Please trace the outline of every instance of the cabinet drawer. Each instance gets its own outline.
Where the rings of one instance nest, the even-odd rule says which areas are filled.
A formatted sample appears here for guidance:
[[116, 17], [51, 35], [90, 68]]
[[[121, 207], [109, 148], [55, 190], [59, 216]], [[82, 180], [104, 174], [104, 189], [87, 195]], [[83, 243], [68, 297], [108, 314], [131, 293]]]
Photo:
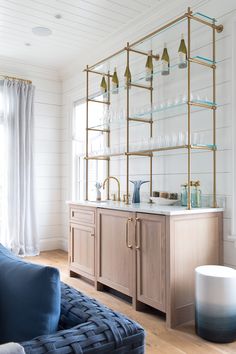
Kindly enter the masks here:
[[85, 224], [94, 224], [95, 222], [95, 210], [91, 209], [72, 207], [74, 206], [70, 207], [70, 220], [73, 222], [77, 222]]

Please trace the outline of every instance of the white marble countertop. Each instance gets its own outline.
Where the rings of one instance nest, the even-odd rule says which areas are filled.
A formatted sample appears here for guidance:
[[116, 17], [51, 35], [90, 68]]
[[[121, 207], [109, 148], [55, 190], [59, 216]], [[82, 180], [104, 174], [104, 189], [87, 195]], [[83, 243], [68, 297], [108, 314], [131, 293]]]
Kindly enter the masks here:
[[156, 214], [165, 215], [178, 215], [199, 214], [203, 213], [222, 212], [224, 208], [194, 208], [190, 210], [187, 210], [186, 207], [176, 206], [170, 206], [146, 203], [130, 204], [128, 205], [123, 202], [105, 201], [80, 201], [67, 201], [67, 204], [75, 204], [73, 205], [92, 207], [98, 208], [118, 210], [125, 211]]

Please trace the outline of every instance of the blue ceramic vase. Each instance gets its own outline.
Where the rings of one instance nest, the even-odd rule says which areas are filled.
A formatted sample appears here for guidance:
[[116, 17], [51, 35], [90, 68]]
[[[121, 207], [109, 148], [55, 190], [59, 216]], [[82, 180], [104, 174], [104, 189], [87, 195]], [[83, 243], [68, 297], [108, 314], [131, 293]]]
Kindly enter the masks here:
[[134, 181], [130, 180], [130, 182], [134, 184], [134, 188], [132, 200], [132, 203], [140, 203], [140, 188], [142, 184], [149, 182], [150, 181], [144, 181], [140, 180]]

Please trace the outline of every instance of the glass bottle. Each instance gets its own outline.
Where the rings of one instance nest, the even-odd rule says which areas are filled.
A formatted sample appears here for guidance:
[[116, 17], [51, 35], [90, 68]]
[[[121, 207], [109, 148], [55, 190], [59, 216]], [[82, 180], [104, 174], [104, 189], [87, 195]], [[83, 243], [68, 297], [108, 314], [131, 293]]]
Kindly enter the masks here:
[[178, 51], [178, 56], [179, 58], [178, 63], [178, 67], [181, 68], [186, 68], [187, 66], [187, 50], [183, 34], [182, 33], [181, 38], [180, 45]]
[[181, 206], [187, 206], [187, 183], [182, 185], [181, 186]]
[[117, 70], [115, 66], [114, 71], [111, 82], [112, 84], [112, 93], [114, 94], [118, 94], [119, 90], [119, 82], [117, 74]]
[[153, 73], [153, 64], [152, 55], [152, 51], [148, 51], [148, 54], [146, 63], [145, 68], [146, 68], [145, 75], [145, 80], [147, 81], [151, 81]]
[[161, 60], [162, 67], [161, 72], [162, 75], [169, 75], [170, 71], [170, 61], [168, 52], [166, 43], [164, 43], [164, 47], [162, 55]]
[[100, 90], [102, 94], [105, 94], [107, 91], [107, 85], [105, 77], [105, 75], [103, 75], [100, 86]]
[[[125, 79], [125, 88], [127, 88], [127, 83], [131, 83], [131, 74], [130, 69], [127, 65], [125, 71], [124, 75]], [[128, 88], [131, 89], [131, 86], [128, 85]]]
[[201, 199], [202, 199], [201, 197], [202, 193], [200, 189], [200, 182], [199, 180], [195, 182], [195, 186], [196, 200], [196, 207], [199, 208], [201, 207]]
[[191, 193], [191, 207], [196, 207], [196, 190], [195, 183], [194, 181], [190, 181]]

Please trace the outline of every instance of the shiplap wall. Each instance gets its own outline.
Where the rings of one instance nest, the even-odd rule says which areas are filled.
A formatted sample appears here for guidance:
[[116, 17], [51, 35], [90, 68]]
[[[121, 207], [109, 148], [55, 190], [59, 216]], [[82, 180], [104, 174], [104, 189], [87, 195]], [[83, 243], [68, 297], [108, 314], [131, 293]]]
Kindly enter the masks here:
[[0, 73], [5, 75], [21, 77], [32, 80], [36, 88], [35, 95], [35, 175], [36, 181], [35, 185], [36, 195], [38, 229], [40, 241], [40, 250], [45, 250], [63, 247], [62, 215], [61, 211], [61, 181], [62, 177], [61, 164], [61, 142], [63, 123], [61, 112], [61, 83], [57, 72], [51, 68], [36, 66], [13, 59], [0, 57]]
[[[87, 62], [91, 64], [105, 55], [123, 47], [128, 38], [131, 41], [151, 31], [167, 20], [177, 16], [185, 10], [187, 6], [193, 6], [194, 9], [215, 17], [224, 25], [224, 33], [217, 35], [217, 58], [220, 62], [217, 71], [217, 101], [221, 106], [217, 111], [217, 138], [219, 149], [217, 156], [217, 193], [220, 198], [225, 197], [226, 203], [224, 217], [224, 263], [236, 267], [236, 249], [233, 240], [228, 239], [231, 234], [232, 204], [232, 98], [232, 70], [233, 66], [232, 59], [232, 23], [236, 17], [236, 3], [232, 0], [223, 1], [219, 0], [193, 1], [186, 2], [182, 0], [176, 2], [174, 7], [173, 3], [165, 8], [160, 9], [160, 12], [144, 19], [143, 23], [134, 24], [122, 34], [117, 34], [117, 38], [113, 38], [105, 47], [97, 48], [94, 58], [81, 58], [80, 62], [81, 66], [76, 66], [74, 70], [65, 71], [65, 78], [63, 84], [63, 117], [66, 123], [63, 135], [64, 171], [62, 195], [65, 200], [71, 198], [70, 151], [70, 121], [73, 102], [85, 96], [84, 75], [81, 71]], [[180, 186], [186, 179], [184, 172], [186, 168], [186, 157], [182, 152], [169, 154], [164, 158], [160, 156], [154, 159], [154, 189], [178, 191]], [[195, 153], [193, 169], [193, 179], [199, 178], [203, 185], [203, 191], [207, 194], [211, 194], [211, 154], [203, 152]], [[193, 121], [194, 131], [204, 131], [204, 135], [211, 134], [210, 120], [203, 111]], [[149, 179], [149, 175], [145, 175], [144, 171], [148, 167], [147, 158], [138, 158], [138, 163], [134, 163], [131, 168], [132, 178]], [[195, 39], [194, 49], [201, 48], [201, 40], [207, 51], [209, 40], [201, 29]], [[122, 179], [124, 178], [122, 171], [122, 159], [117, 159], [117, 164], [112, 164], [112, 171]], [[201, 92], [207, 92], [211, 85], [205, 81], [205, 87], [195, 75], [195, 82], [197, 89]], [[176, 127], [176, 121], [170, 117], [165, 118], [165, 128], [170, 130]], [[64, 210], [64, 226], [65, 236], [67, 239], [67, 209], [65, 205]], [[137, 136], [143, 134], [137, 129], [133, 134]], [[144, 186], [143, 191], [148, 188], [148, 186]]]

